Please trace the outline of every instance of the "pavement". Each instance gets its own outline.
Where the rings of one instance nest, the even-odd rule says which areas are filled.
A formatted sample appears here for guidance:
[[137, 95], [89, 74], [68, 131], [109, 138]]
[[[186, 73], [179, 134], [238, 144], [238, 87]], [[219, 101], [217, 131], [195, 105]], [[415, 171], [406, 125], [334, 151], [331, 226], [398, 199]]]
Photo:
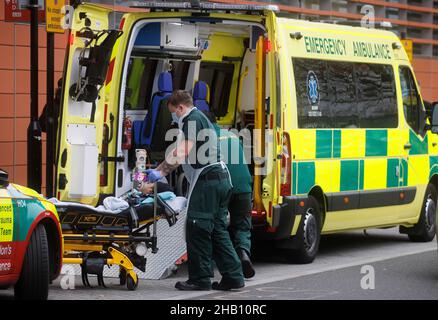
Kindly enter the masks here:
[[[90, 283], [96, 285], [91, 288], [83, 287], [79, 277], [74, 278], [74, 290], [61, 289], [62, 275], [51, 285], [49, 299], [54, 300], [165, 300], [206, 299], [210, 300], [309, 299], [438, 299], [438, 266], [437, 245], [435, 240], [428, 243], [411, 243], [406, 236], [398, 233], [398, 228], [349, 232], [323, 236], [319, 253], [316, 260], [311, 264], [301, 265], [287, 263], [282, 251], [266, 250], [254, 263], [256, 270], [256, 277], [247, 280], [245, 288], [238, 291], [224, 292], [213, 291], [189, 292], [178, 291], [174, 287], [175, 281], [187, 280], [187, 271], [184, 265], [171, 277], [161, 280], [141, 280], [136, 291], [128, 291], [125, 286], [118, 286], [118, 279], [105, 278], [106, 288], [98, 287], [96, 278], [90, 277]], [[10, 299], [13, 294], [12, 290], [0, 291], [0, 299]], [[214, 278], [219, 281], [220, 277], [217, 271]]]

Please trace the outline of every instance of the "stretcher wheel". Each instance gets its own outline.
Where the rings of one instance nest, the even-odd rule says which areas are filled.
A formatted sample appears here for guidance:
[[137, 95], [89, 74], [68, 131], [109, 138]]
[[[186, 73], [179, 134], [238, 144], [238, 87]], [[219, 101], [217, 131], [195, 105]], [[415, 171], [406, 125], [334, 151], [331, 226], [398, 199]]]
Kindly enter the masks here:
[[132, 276], [128, 274], [126, 277], [126, 284], [128, 289], [132, 291], [134, 291], [138, 286], [138, 278], [136, 282], [136, 280], [132, 278]]
[[120, 285], [125, 285], [127, 281], [127, 274], [125, 269], [121, 268], [120, 269], [119, 277]]

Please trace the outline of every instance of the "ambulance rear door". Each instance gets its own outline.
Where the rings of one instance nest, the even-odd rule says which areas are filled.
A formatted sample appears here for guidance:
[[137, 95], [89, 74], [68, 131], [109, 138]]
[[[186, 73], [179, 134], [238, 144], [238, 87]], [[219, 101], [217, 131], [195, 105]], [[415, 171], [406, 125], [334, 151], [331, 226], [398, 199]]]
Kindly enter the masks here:
[[62, 95], [58, 123], [56, 170], [56, 197], [63, 201], [73, 201], [95, 205], [99, 198], [100, 172], [103, 130], [105, 119], [105, 88], [107, 72], [111, 68], [110, 59], [114, 44], [121, 33], [114, 25], [114, 11], [97, 5], [85, 4], [76, 7], [73, 14], [69, 40], [64, 66]]

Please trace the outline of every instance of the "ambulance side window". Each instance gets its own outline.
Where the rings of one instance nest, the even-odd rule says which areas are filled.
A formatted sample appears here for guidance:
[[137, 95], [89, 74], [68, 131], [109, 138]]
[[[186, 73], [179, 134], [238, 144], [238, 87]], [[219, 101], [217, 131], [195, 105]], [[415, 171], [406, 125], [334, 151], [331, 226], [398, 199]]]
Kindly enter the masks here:
[[398, 123], [396, 94], [393, 68], [389, 65], [359, 63], [355, 63], [355, 73], [357, 92], [358, 111], [360, 116], [360, 128], [396, 128]]
[[329, 88], [327, 80], [327, 73], [326, 62], [321, 60], [305, 59], [293, 59], [297, 103], [298, 121], [299, 128], [333, 128], [332, 117], [330, 107], [330, 99]]
[[333, 120], [333, 124], [335, 128], [359, 128], [359, 117], [356, 99], [356, 91], [354, 78], [353, 63], [337, 62], [327, 62], [330, 94], [331, 98], [331, 109]]
[[298, 124], [300, 128], [396, 128], [398, 123], [397, 108], [397, 102], [395, 92], [395, 85], [393, 68], [389, 65], [348, 62], [327, 61], [311, 59], [293, 59], [297, 102]]
[[420, 124], [420, 114], [422, 107], [421, 101], [411, 71], [408, 67], [402, 66], [399, 68], [400, 78], [401, 90], [403, 102], [403, 109], [405, 118], [410, 127], [418, 134], [422, 128]]

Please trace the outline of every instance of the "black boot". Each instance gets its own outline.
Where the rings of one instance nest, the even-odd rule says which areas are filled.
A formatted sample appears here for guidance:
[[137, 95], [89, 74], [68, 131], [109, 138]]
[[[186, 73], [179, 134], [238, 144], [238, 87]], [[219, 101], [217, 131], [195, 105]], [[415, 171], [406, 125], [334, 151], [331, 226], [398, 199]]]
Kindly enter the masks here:
[[243, 274], [245, 278], [250, 278], [254, 277], [255, 273], [252, 263], [249, 256], [246, 251], [247, 250], [241, 249], [237, 252], [242, 264], [242, 268]]
[[223, 278], [220, 282], [213, 282], [212, 285], [212, 289], [214, 290], [218, 290], [227, 291], [233, 289], [237, 289], [242, 288], [246, 285], [242, 282], [238, 282], [233, 280], [227, 280]]
[[192, 283], [188, 281], [179, 281], [175, 284], [175, 288], [180, 290], [187, 291], [207, 291], [212, 289], [208, 286], [201, 286], [197, 284]]

